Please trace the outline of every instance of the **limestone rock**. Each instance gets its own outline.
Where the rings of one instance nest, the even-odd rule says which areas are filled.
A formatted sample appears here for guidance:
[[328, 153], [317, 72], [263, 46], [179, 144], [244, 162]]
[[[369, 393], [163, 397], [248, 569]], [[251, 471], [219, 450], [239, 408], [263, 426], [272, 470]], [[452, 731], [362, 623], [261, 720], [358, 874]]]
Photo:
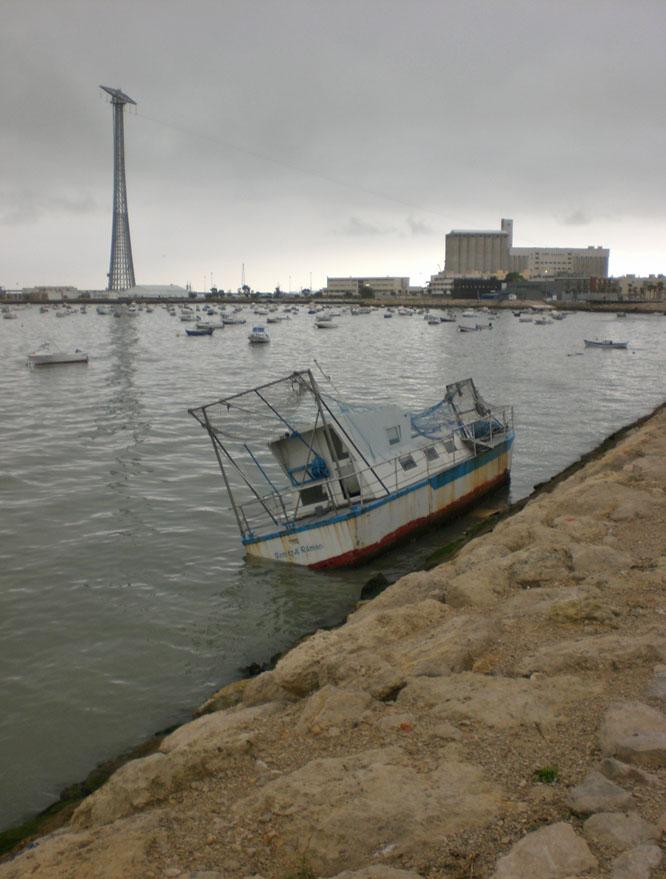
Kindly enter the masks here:
[[655, 632], [633, 637], [616, 634], [583, 637], [578, 639], [559, 641], [523, 658], [516, 666], [516, 672], [524, 676], [537, 671], [552, 674], [567, 671], [598, 670], [609, 668], [625, 668], [653, 662], [661, 658], [666, 652], [666, 637], [660, 632]]
[[647, 697], [657, 700], [666, 706], [666, 665], [660, 664], [655, 667], [654, 674], [647, 687], [646, 693]]
[[249, 679], [242, 679], [228, 684], [217, 691], [196, 710], [195, 715], [199, 716], [232, 707], [242, 701], [245, 688], [249, 682]]
[[547, 879], [564, 879], [580, 872], [593, 869], [597, 866], [597, 861], [582, 838], [576, 834], [570, 824], [563, 822], [541, 828], [529, 834], [513, 846], [509, 853], [499, 860], [493, 879]]
[[631, 565], [631, 558], [625, 553], [621, 553], [606, 545], [584, 544], [580, 545], [572, 544], [571, 549], [571, 562], [575, 579], [582, 578], [597, 574], [601, 572], [608, 574], [615, 574]]
[[294, 701], [296, 697], [292, 694], [287, 692], [279, 683], [274, 670], [269, 670], [249, 680], [243, 690], [243, 705], [250, 707], [274, 702], [274, 703]]
[[609, 780], [598, 771], [592, 770], [581, 783], [570, 790], [569, 795], [569, 805], [573, 813], [577, 815], [587, 815], [597, 812], [606, 812], [623, 810], [631, 806], [633, 801], [632, 795], [622, 788]]
[[601, 724], [600, 743], [604, 753], [644, 767], [655, 768], [666, 766], [666, 716], [661, 712], [649, 706], [636, 702], [619, 702], [613, 704], [608, 708]]
[[464, 719], [475, 721], [497, 729], [503, 729], [526, 724], [548, 725], [562, 720], [567, 705], [589, 694], [591, 684], [584, 685], [575, 678], [567, 677], [531, 681], [520, 679], [480, 675], [472, 672], [462, 673], [444, 677], [411, 679], [398, 696], [397, 705], [401, 709], [428, 713], [432, 717], [454, 722]]
[[57, 831], [39, 840], [36, 846], [22, 852], [11, 861], [0, 864], [0, 879], [23, 879], [28, 876], [32, 879], [78, 879], [82, 877], [98, 879], [126, 879], [130, 877], [146, 876], [149, 872], [152, 846], [165, 846], [167, 835], [161, 826], [159, 814], [151, 813], [121, 820], [109, 826], [97, 829], [93, 832], [74, 832], [66, 830]]
[[559, 623], [577, 623], [594, 622], [611, 625], [615, 624], [620, 613], [616, 608], [597, 598], [584, 597], [582, 598], [569, 598], [553, 603], [547, 613], [548, 618]]
[[[276, 682], [286, 691], [300, 698], [328, 683], [339, 685], [352, 678], [370, 680], [378, 677], [385, 685], [392, 677], [395, 687], [400, 681], [400, 674], [394, 671], [389, 657], [383, 655], [382, 650], [389, 648], [389, 653], [394, 653], [400, 643], [411, 638], [422, 639], [426, 632], [439, 627], [452, 612], [438, 601], [427, 599], [414, 605], [408, 605], [354, 617], [343, 627], [333, 631], [319, 631], [281, 658], [275, 669]], [[371, 684], [367, 691], [374, 691]]]
[[611, 879], [648, 879], [653, 868], [660, 865], [662, 858], [662, 852], [658, 846], [644, 844], [628, 851], [619, 856], [613, 863], [611, 873]]
[[509, 574], [513, 582], [521, 588], [534, 588], [546, 585], [553, 585], [566, 579], [570, 576], [571, 568], [571, 555], [566, 541], [562, 538], [562, 546], [537, 544], [514, 554], [509, 569]]
[[622, 762], [612, 757], [607, 757], [601, 762], [600, 767], [601, 772], [607, 777], [616, 782], [646, 784], [652, 785], [657, 784], [659, 780], [657, 776], [639, 768]]
[[509, 576], [494, 562], [480, 563], [469, 570], [449, 578], [445, 586], [445, 594], [447, 603], [454, 608], [470, 607], [490, 607], [496, 605], [509, 589]]
[[308, 698], [296, 728], [300, 732], [308, 733], [316, 729], [320, 731], [327, 731], [333, 728], [349, 728], [358, 724], [369, 717], [374, 701], [367, 693], [344, 690], [330, 685], [326, 685]]
[[332, 879], [421, 879], [420, 874], [404, 870], [382, 865], [373, 865], [362, 869], [354, 871], [346, 871], [338, 874]]
[[280, 818], [283, 835], [298, 844], [298, 840], [307, 840], [307, 856], [314, 870], [329, 876], [344, 869], [361, 869], [386, 846], [396, 846], [402, 851], [423, 854], [446, 834], [487, 825], [502, 807], [499, 789], [487, 779], [487, 773], [467, 763], [445, 760], [427, 772], [420, 772], [411, 765], [409, 758], [398, 746], [346, 756], [314, 760], [292, 772], [279, 777], [234, 804], [232, 813], [241, 821], [256, 821], [268, 811]]
[[327, 684], [345, 688], [350, 684], [356, 689], [363, 688], [375, 699], [385, 700], [400, 689], [409, 675], [443, 675], [469, 668], [477, 656], [483, 653], [496, 635], [498, 628], [488, 621], [456, 613], [434, 599], [427, 599], [416, 604], [356, 618], [354, 623], [334, 632], [319, 632], [282, 658], [275, 669], [275, 680], [284, 690], [300, 698]]
[[165, 799], [175, 790], [207, 773], [222, 767], [230, 754], [249, 751], [257, 722], [275, 709], [269, 705], [256, 708], [232, 709], [207, 715], [181, 727], [163, 740], [159, 752], [144, 758], [130, 761], [116, 771], [104, 785], [84, 800], [73, 815], [72, 826], [78, 829], [106, 824]]
[[654, 842], [658, 837], [658, 829], [646, 821], [636, 812], [625, 813], [627, 814], [603, 812], [593, 815], [587, 819], [583, 826], [583, 833], [590, 842], [599, 846], [604, 850], [620, 852], [647, 842]]

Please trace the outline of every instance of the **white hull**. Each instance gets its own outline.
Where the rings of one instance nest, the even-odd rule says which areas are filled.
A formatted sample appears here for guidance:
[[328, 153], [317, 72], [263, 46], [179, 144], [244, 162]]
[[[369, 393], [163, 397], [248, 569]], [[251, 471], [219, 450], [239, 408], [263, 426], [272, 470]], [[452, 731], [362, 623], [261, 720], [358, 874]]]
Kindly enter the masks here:
[[28, 361], [30, 365], [37, 366], [76, 363], [88, 363], [88, 354], [79, 352], [72, 354], [61, 353], [45, 354], [33, 354], [28, 356]]
[[258, 538], [244, 538], [246, 554], [251, 557], [267, 560], [288, 562], [315, 568], [340, 567], [356, 564], [376, 554], [410, 533], [469, 504], [479, 496], [507, 480], [511, 464], [512, 436], [499, 446], [473, 459], [468, 459], [434, 475], [409, 489], [361, 506], [337, 511], [329, 516]]

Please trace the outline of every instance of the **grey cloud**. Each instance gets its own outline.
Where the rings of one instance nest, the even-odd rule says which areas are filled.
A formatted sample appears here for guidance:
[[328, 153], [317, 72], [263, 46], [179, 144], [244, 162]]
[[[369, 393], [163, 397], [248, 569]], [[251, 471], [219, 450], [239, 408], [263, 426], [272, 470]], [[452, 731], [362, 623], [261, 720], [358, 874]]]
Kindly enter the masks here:
[[592, 221], [589, 215], [581, 209], [577, 209], [564, 217], [563, 221], [565, 225], [576, 226], [589, 225]]
[[339, 227], [336, 231], [338, 235], [357, 236], [382, 236], [395, 234], [397, 228], [389, 226], [383, 226], [363, 219], [356, 216], [351, 216], [346, 223]]
[[86, 215], [98, 213], [101, 209], [90, 193], [84, 193], [53, 195], [43, 195], [29, 191], [14, 192], [0, 192], [0, 225], [24, 225], [36, 222], [45, 216], [80, 215]]

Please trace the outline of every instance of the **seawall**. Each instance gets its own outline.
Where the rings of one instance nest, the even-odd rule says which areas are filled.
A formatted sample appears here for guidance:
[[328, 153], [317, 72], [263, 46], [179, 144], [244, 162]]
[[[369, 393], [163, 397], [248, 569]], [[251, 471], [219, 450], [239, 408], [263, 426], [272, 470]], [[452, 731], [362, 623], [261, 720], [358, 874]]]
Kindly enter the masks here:
[[206, 704], [202, 716], [165, 737], [156, 753], [127, 763], [77, 808], [69, 824], [0, 865], [0, 879], [181, 877], [213, 879], [339, 877], [346, 879], [431, 879], [561, 877], [632, 879], [666, 877], [660, 844], [666, 825], [666, 412], [664, 406], [613, 446], [468, 544], [453, 559], [429, 571], [410, 574], [355, 611], [339, 629], [315, 633], [281, 658], [273, 670], [225, 687]]

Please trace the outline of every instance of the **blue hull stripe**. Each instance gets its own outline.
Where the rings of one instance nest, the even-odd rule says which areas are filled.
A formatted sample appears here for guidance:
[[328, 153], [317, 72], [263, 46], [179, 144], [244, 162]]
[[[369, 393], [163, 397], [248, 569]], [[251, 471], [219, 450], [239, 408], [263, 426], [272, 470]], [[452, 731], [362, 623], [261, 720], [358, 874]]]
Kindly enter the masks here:
[[359, 503], [353, 505], [343, 513], [335, 515], [330, 518], [308, 523], [298, 526], [284, 528], [266, 535], [242, 537], [242, 544], [248, 545], [266, 541], [330, 525], [361, 516], [396, 499], [429, 485], [434, 489], [438, 489], [449, 483], [461, 478], [501, 456], [511, 448], [515, 436], [511, 432], [506, 440], [494, 448], [476, 457], [468, 459], [450, 468], [414, 484], [363, 505]]

